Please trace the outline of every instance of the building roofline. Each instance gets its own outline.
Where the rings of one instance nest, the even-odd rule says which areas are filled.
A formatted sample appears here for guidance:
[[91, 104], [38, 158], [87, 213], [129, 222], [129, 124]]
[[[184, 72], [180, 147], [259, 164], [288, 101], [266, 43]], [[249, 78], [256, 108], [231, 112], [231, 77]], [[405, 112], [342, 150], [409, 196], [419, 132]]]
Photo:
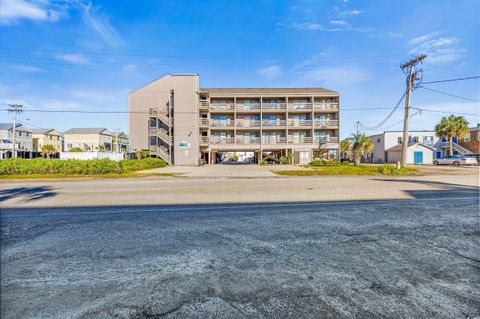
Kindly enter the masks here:
[[134, 90], [129, 92], [128, 95], [130, 95], [143, 88], [167, 76], [199, 76], [199, 74], [193, 73], [165, 73], [159, 77], [141, 86]]

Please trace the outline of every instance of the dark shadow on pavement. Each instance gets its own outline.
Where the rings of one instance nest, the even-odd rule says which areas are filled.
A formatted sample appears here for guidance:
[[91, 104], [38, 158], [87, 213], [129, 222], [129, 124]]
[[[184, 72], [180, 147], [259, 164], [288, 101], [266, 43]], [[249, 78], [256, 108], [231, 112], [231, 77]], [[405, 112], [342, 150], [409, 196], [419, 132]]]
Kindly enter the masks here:
[[54, 192], [52, 187], [48, 186], [38, 186], [36, 187], [23, 187], [13, 188], [5, 190], [0, 191], [0, 202], [6, 201], [14, 198], [23, 197], [25, 201], [34, 201], [51, 197], [55, 196], [57, 192]]
[[433, 198], [437, 197], [441, 198], [458, 197], [480, 197], [480, 186], [473, 186], [450, 183], [430, 181], [426, 181], [413, 179], [376, 179], [376, 180], [388, 182], [397, 182], [406, 183], [421, 184], [435, 187], [439, 187], [441, 189], [427, 190], [405, 190], [405, 192], [409, 194], [416, 199]]

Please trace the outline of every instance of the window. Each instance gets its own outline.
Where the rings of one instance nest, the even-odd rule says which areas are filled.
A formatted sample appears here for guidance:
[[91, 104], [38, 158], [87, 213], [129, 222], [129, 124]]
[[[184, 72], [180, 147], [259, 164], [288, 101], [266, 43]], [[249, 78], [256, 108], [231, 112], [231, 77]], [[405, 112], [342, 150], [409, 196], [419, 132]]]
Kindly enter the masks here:
[[471, 136], [470, 132], [468, 133], [464, 136], [464, 140], [465, 142], [469, 142], [471, 140]]
[[409, 136], [409, 143], [418, 143], [419, 139], [418, 136]]
[[480, 141], [480, 135], [478, 131], [477, 132], [477, 140]]
[[426, 145], [433, 145], [433, 136], [424, 136], [423, 139], [423, 143]]
[[153, 146], [157, 145], [156, 137], [155, 136], [151, 136], [150, 139], [150, 145]]
[[402, 137], [399, 137], [397, 138], [398, 144], [402, 144]]
[[71, 149], [73, 145], [71, 144], [67, 144], [67, 148], [70, 149]]
[[377, 144], [381, 143], [381, 139], [379, 138], [377, 138], [376, 142]]

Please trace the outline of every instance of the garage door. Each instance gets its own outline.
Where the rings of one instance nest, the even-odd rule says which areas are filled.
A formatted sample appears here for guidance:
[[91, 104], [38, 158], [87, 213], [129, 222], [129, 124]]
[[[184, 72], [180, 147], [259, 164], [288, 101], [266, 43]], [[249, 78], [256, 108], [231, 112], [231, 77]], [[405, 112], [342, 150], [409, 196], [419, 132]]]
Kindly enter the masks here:
[[414, 164], [419, 164], [423, 163], [423, 152], [419, 151], [415, 151], [417, 152], [414, 152]]

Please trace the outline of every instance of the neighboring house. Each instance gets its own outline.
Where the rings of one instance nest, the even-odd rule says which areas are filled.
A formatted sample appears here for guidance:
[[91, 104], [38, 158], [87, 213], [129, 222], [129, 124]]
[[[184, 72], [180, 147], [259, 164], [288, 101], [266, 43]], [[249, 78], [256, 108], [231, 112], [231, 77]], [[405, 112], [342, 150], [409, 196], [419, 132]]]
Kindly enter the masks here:
[[41, 153], [43, 145], [50, 145], [54, 146], [58, 153], [59, 152], [63, 151], [62, 146], [62, 134], [52, 128], [46, 129], [38, 128], [40, 129], [32, 129], [33, 145], [33, 153]]
[[[435, 148], [421, 143], [409, 143], [407, 149], [407, 164], [429, 164], [433, 163], [434, 154]], [[401, 162], [401, 154], [402, 144], [398, 144], [392, 147], [385, 150], [387, 160], [385, 161], [392, 163]]]
[[[374, 145], [374, 149], [370, 157], [371, 162], [378, 163], [390, 162], [392, 163], [396, 162], [394, 154], [392, 159], [388, 155], [388, 150], [396, 146], [401, 145], [403, 136], [403, 131], [386, 131], [382, 133], [370, 136], [370, 138]], [[449, 146], [446, 138], [440, 138], [436, 136], [434, 131], [409, 131], [409, 146], [416, 144], [422, 144], [428, 148], [428, 149], [433, 148], [433, 156], [432, 161], [426, 162], [426, 160], [431, 157], [425, 153], [423, 163], [429, 163], [433, 162], [433, 159], [448, 155]], [[461, 155], [470, 153], [471, 152], [458, 144], [455, 136], [453, 139], [454, 144], [453, 145], [455, 155], [459, 154]], [[424, 148], [423, 153], [428, 152]], [[413, 157], [412, 159], [409, 163], [413, 163]]]
[[64, 150], [68, 151], [73, 148], [79, 147], [84, 151], [98, 151], [103, 149], [105, 151], [112, 151], [112, 134], [108, 129], [104, 128], [73, 128], [68, 130], [63, 133], [64, 141]]
[[[17, 157], [20, 158], [32, 158], [32, 130], [25, 126], [21, 124], [17, 124], [16, 127], [15, 138]], [[0, 159], [13, 157], [13, 125], [10, 123], [0, 123]]]
[[475, 154], [480, 154], [480, 124], [476, 124], [478, 125], [475, 127], [470, 128], [470, 132], [463, 137], [463, 138], [459, 140], [459, 144], [470, 151]]
[[198, 74], [168, 74], [129, 94], [129, 119], [130, 149], [137, 151], [148, 150], [151, 155], [162, 158], [172, 165], [198, 165], [202, 163], [218, 163], [235, 156], [260, 163], [264, 160], [278, 162], [283, 156], [292, 155], [294, 163], [308, 163], [316, 156], [323, 156], [338, 160], [339, 148], [339, 93], [334, 91], [322, 88], [200, 88]]
[[[117, 132], [119, 133], [114, 133], [112, 137], [113, 149], [115, 151], [122, 152], [126, 153], [129, 152], [129, 140], [128, 135], [123, 132]], [[118, 151], [117, 148], [117, 144], [118, 146]]]

